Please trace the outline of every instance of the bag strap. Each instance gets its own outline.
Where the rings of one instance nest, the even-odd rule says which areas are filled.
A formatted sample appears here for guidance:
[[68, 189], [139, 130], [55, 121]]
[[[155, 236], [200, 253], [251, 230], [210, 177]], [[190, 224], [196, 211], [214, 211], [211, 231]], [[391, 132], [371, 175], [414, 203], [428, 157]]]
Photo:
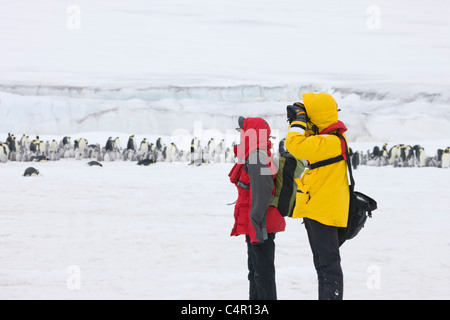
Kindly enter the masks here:
[[320, 161], [317, 162], [309, 165], [309, 167], [311, 170], [320, 167], [328, 165], [342, 161], [345, 158], [341, 155], [338, 156], [333, 158], [332, 158]]
[[336, 133], [332, 133], [335, 135], [341, 140], [342, 148], [342, 154], [333, 158], [323, 160], [309, 165], [310, 170], [316, 169], [316, 168], [328, 165], [339, 162], [344, 160], [346, 161], [350, 177], [350, 191], [352, 192], [354, 191], [355, 183], [353, 176], [351, 163], [350, 162], [350, 157], [348, 151], [348, 147], [346, 139], [344, 138], [342, 134]]
[[350, 183], [351, 181], [350, 188], [350, 192], [352, 193], [354, 192], [355, 184], [354, 177], [353, 179], [352, 166], [350, 161], [350, 157], [348, 151], [348, 147], [346, 139], [340, 134], [335, 134], [344, 142], [345, 146], [346, 161], [348, 169], [350, 176]]

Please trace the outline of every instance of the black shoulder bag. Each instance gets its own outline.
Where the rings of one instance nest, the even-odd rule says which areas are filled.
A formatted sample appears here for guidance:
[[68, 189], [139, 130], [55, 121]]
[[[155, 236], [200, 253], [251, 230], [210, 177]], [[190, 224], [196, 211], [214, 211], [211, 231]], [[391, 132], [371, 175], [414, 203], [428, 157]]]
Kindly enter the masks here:
[[[340, 246], [347, 240], [354, 238], [364, 226], [368, 217], [372, 218], [372, 211], [377, 210], [377, 202], [369, 196], [355, 190], [355, 183], [352, 172], [352, 168], [346, 140], [342, 135], [336, 134], [345, 144], [346, 161], [350, 177], [350, 186], [349, 184], [350, 197], [348, 219], [347, 227], [342, 227], [338, 228], [339, 244]], [[324, 160], [310, 165], [310, 169], [314, 169], [319, 167], [324, 166], [344, 160], [343, 154], [334, 158]]]

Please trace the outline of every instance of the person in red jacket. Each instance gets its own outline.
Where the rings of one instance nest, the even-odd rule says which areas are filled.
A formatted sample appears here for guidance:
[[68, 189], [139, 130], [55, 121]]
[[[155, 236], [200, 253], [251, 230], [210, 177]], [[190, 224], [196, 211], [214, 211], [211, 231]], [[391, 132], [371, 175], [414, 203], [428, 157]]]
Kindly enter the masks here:
[[240, 117], [238, 121], [241, 138], [241, 143], [235, 147], [234, 151], [238, 161], [232, 169], [229, 175], [231, 182], [236, 185], [238, 192], [238, 198], [235, 205], [234, 215], [235, 223], [230, 236], [245, 235], [247, 244], [248, 262], [249, 296], [250, 300], [277, 300], [274, 263], [275, 255], [275, 233], [285, 230], [286, 223], [276, 207], [270, 206], [274, 192], [274, 178], [277, 170], [272, 162], [270, 135], [271, 131], [267, 122], [261, 118], [246, 118]]

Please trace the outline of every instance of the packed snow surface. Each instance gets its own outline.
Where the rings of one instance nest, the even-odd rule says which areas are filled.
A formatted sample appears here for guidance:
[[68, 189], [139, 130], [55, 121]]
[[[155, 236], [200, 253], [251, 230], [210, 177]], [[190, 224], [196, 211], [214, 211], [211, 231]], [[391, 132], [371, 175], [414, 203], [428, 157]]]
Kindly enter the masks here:
[[[137, 166], [135, 162], [110, 162], [101, 167], [88, 167], [84, 161], [63, 160], [56, 162], [34, 164], [42, 176], [27, 178], [21, 176], [29, 164], [8, 162], [0, 167], [2, 201], [0, 239], [0, 299], [248, 299], [246, 244], [243, 237], [229, 237], [233, 223], [233, 206], [226, 206], [237, 198], [237, 190], [226, 178], [232, 164], [218, 164], [196, 167], [180, 163], [157, 163], [148, 167]], [[358, 189], [375, 198], [379, 206], [358, 237], [344, 244], [341, 250], [345, 284], [344, 295], [345, 299], [449, 299], [450, 291], [444, 284], [450, 281], [448, 272], [450, 257], [448, 202], [450, 170], [435, 168], [361, 167], [354, 171]], [[287, 230], [276, 237], [276, 258], [278, 293], [280, 299], [317, 299], [316, 277], [306, 233], [301, 220], [287, 219]]]
[[[104, 145], [109, 136], [119, 136], [124, 145], [129, 135], [154, 141], [159, 137], [188, 151], [192, 136], [199, 136], [203, 147], [210, 138], [225, 139], [230, 146], [239, 115], [264, 117], [270, 124], [277, 143], [288, 131], [285, 114], [286, 105], [300, 100], [302, 92], [323, 91], [333, 94], [341, 110], [340, 117], [349, 129], [347, 135], [354, 150], [371, 150], [376, 145], [401, 143], [424, 146], [429, 157], [450, 145], [450, 26], [448, 1], [328, 0], [319, 1], [269, 0], [186, 1], [178, 0], [87, 0], [65, 1], [1, 0], [0, 10], [0, 141], [5, 141], [8, 133], [59, 140], [66, 135]], [[157, 163], [146, 168], [122, 161], [104, 163], [103, 167], [88, 167], [85, 161], [68, 160], [43, 163], [0, 162], [0, 299], [247, 299], [246, 245], [242, 237], [228, 237], [233, 224], [233, 202], [238, 195], [227, 176], [232, 164], [217, 164], [195, 167], [182, 163]], [[450, 264], [449, 169], [432, 168], [359, 167], [355, 172], [357, 189], [377, 199], [379, 207], [357, 238], [346, 243], [341, 250], [345, 284], [345, 299], [450, 299]], [[287, 219], [287, 231], [277, 235], [277, 282], [279, 299], [317, 299], [316, 277], [306, 233], [300, 220]], [[29, 165], [39, 169], [42, 175], [29, 178], [21, 176]]]

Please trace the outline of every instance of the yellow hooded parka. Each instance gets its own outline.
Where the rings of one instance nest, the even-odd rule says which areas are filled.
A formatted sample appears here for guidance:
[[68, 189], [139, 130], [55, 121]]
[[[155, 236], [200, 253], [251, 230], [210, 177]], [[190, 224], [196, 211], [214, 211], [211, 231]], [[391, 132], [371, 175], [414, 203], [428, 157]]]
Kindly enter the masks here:
[[[301, 178], [296, 179], [298, 186], [295, 208], [293, 214], [293, 218], [310, 218], [328, 226], [347, 227], [349, 204], [349, 186], [346, 160], [325, 166], [305, 170]], [[292, 121], [286, 140], [286, 149], [294, 156], [299, 159], [303, 159], [313, 163], [339, 156], [342, 152], [341, 141], [336, 135], [330, 134], [321, 135], [315, 134], [310, 130], [312, 124], [317, 125], [319, 133], [338, 122], [337, 104], [333, 97], [326, 93], [316, 93], [310, 92], [302, 95], [304, 107], [311, 123], [306, 124], [300, 121]]]

